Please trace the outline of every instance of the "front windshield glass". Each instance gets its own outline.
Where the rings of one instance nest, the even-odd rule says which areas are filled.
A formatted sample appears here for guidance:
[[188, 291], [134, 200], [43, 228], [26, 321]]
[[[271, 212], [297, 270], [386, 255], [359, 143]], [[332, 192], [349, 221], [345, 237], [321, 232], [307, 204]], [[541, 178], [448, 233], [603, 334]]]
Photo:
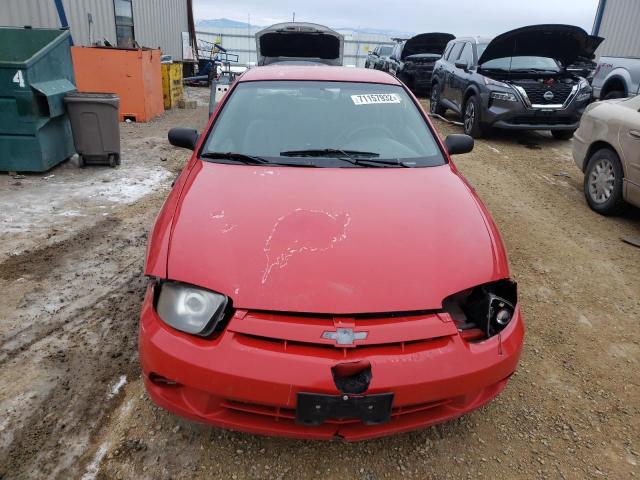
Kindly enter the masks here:
[[388, 56], [390, 55], [393, 48], [392, 46], [384, 46], [380, 48], [379, 56]]
[[558, 72], [560, 68], [556, 60], [547, 57], [529, 56], [518, 56], [516, 57], [509, 57], [494, 59], [488, 61], [482, 64], [482, 69], [493, 69], [509, 71], [528, 70], [537, 70]]
[[[241, 83], [235, 88], [214, 125], [200, 154], [204, 161], [221, 161], [214, 154], [223, 152], [255, 157], [274, 163], [296, 163], [322, 167], [372, 167], [374, 162], [388, 161], [389, 165], [420, 167], [443, 165], [445, 160], [433, 135], [413, 101], [400, 86], [392, 85], [340, 82], [296, 81], [257, 81]], [[357, 166], [339, 158], [357, 159]]]

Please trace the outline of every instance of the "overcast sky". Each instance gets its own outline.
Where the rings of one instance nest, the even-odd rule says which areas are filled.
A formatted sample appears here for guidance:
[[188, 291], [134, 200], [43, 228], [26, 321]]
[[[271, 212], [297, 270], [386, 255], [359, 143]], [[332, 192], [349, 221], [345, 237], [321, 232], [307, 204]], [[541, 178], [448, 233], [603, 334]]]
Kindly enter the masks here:
[[390, 0], [355, 1], [351, 0], [262, 0], [194, 0], [194, 15], [196, 20], [205, 19], [226, 18], [246, 22], [249, 13], [252, 24], [265, 25], [291, 20], [292, 12], [296, 12], [296, 21], [308, 21], [323, 24], [335, 28], [371, 28], [413, 32], [443, 31], [458, 35], [469, 34], [481, 34], [494, 35], [520, 26], [542, 23], [564, 23], [578, 25], [590, 32], [599, 0]]

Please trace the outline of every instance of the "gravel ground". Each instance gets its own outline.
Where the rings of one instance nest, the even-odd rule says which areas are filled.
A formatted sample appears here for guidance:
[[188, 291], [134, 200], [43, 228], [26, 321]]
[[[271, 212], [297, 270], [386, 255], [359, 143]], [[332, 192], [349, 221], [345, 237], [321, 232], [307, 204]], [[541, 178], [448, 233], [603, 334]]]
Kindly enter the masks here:
[[[171, 125], [202, 127], [206, 119], [206, 92], [188, 91], [199, 102], [196, 110], [174, 110], [147, 124], [122, 125], [124, 155], [121, 169], [77, 169], [70, 162], [42, 175], [29, 175], [19, 183], [9, 177], [0, 178], [0, 391], [0, 478], [161, 478], [327, 478], [331, 479], [436, 478], [628, 478], [640, 475], [640, 438], [638, 369], [640, 346], [635, 330], [640, 311], [640, 249], [621, 242], [623, 236], [640, 237], [640, 213], [634, 209], [621, 218], [603, 218], [587, 209], [581, 190], [582, 174], [572, 164], [569, 142], [555, 140], [545, 133], [495, 134], [477, 142], [474, 152], [455, 161], [493, 214], [506, 243], [527, 326], [527, 338], [520, 368], [503, 394], [490, 405], [453, 422], [404, 435], [355, 444], [294, 441], [229, 432], [183, 420], [154, 407], [143, 390], [136, 350], [137, 320], [145, 282], [141, 276], [147, 233], [174, 177], [183, 165], [188, 153], [168, 146], [164, 138]], [[83, 201], [66, 190], [54, 199], [59, 212], [73, 210], [79, 214], [55, 216], [34, 206], [33, 192], [41, 192], [38, 201], [58, 191], [41, 186], [53, 180], [66, 187], [72, 181], [98, 190], [108, 183], [111, 193], [124, 191], [134, 178], [137, 197], [122, 201], [119, 195]], [[436, 125], [443, 136], [461, 130], [437, 119]]]

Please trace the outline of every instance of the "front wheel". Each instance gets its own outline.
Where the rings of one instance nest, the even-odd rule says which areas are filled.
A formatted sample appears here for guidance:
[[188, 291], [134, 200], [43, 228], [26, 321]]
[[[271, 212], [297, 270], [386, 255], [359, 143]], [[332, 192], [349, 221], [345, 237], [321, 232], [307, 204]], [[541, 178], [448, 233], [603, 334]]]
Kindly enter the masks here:
[[587, 201], [591, 209], [603, 215], [613, 215], [621, 213], [626, 207], [623, 197], [623, 170], [618, 155], [612, 150], [608, 148], [604, 148], [597, 151], [591, 155], [585, 172], [584, 183], [584, 193]]
[[463, 116], [464, 132], [474, 138], [480, 138], [484, 133], [483, 127], [481, 126], [480, 119], [480, 109], [481, 111], [480, 103], [476, 95], [470, 96], [465, 104], [463, 112]]
[[568, 140], [572, 138], [574, 133], [575, 133], [575, 130], [552, 130], [551, 133], [554, 138], [560, 140]]
[[440, 87], [438, 83], [434, 83], [431, 89], [430, 100], [430, 112], [435, 115], [444, 116], [446, 109], [440, 103]]

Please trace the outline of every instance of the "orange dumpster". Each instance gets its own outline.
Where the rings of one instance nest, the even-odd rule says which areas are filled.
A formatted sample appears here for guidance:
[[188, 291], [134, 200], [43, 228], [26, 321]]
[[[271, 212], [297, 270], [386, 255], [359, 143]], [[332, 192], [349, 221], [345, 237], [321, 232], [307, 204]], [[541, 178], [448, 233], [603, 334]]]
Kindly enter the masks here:
[[119, 120], [123, 121], [127, 119], [138, 122], [145, 122], [162, 113], [164, 109], [160, 56], [162, 52], [158, 49], [123, 49], [104, 47], [72, 47], [72, 57], [77, 89], [82, 92], [116, 93], [120, 99]]

